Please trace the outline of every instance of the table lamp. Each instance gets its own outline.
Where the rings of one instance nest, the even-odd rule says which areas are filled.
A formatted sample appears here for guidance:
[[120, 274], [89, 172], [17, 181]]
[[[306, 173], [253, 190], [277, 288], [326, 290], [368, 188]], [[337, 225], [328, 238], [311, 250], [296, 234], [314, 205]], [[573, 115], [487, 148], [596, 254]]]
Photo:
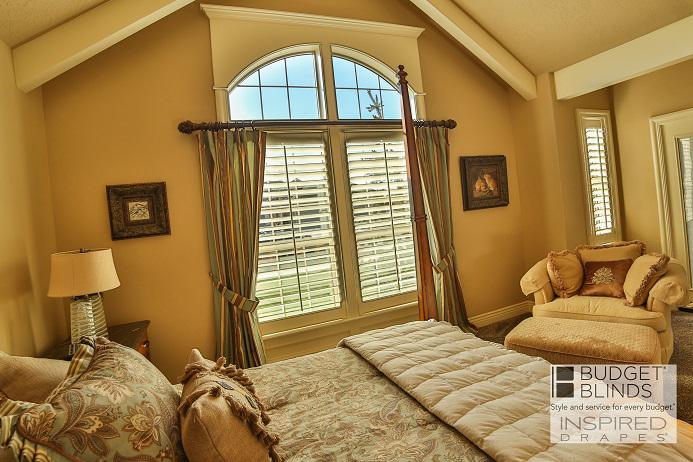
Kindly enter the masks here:
[[113, 261], [111, 249], [83, 249], [51, 254], [51, 267], [48, 297], [72, 297], [72, 302], [70, 306], [71, 330], [71, 339], [70, 354], [74, 353], [75, 348], [82, 336], [108, 336], [102, 301], [100, 293], [118, 287], [120, 284]]

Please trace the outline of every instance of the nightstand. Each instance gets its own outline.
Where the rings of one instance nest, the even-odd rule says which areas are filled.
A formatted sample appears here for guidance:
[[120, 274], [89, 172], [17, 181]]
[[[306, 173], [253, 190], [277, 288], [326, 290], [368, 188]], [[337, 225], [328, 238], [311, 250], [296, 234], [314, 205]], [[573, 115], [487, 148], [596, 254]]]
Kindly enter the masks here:
[[[139, 352], [148, 359], [150, 359], [150, 343], [148, 334], [149, 320], [145, 320], [136, 322], [112, 326], [108, 326], [109, 339], [120, 344], [134, 349]], [[45, 358], [71, 360], [68, 355], [70, 340], [68, 339], [46, 352]]]

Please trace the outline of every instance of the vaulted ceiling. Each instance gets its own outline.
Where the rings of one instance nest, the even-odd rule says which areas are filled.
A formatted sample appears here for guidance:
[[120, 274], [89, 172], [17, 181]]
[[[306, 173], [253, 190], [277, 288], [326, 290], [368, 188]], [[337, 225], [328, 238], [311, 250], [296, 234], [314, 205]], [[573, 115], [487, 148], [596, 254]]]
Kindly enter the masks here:
[[14, 47], [100, 4], [107, 0], [0, 0], [0, 39], [10, 47]]
[[693, 0], [452, 0], [459, 6], [531, 71], [536, 74], [557, 70], [624, 43], [688, 16], [693, 15]]

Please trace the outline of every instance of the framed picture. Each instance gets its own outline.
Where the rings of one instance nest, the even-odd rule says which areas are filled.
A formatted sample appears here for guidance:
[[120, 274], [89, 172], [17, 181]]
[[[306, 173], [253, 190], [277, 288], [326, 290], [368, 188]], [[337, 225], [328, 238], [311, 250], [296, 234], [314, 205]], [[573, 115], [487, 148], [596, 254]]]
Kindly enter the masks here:
[[509, 205], [509, 197], [506, 160], [504, 155], [494, 155], [492, 156], [479, 156], [461, 157], [460, 162], [463, 196], [463, 210], [473, 210], [505, 206]]
[[116, 240], [170, 234], [170, 228], [165, 181], [156, 183], [150, 183], [115, 185], [106, 186], [112, 239]]

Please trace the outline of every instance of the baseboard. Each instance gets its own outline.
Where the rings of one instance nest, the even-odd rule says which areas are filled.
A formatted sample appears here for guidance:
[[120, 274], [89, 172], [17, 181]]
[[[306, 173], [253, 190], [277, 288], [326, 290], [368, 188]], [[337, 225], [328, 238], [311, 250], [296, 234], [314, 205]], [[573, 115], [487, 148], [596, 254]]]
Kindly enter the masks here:
[[485, 313], [470, 317], [471, 322], [478, 327], [486, 326], [491, 324], [509, 319], [526, 313], [531, 312], [534, 303], [528, 300], [513, 305], [507, 306]]

